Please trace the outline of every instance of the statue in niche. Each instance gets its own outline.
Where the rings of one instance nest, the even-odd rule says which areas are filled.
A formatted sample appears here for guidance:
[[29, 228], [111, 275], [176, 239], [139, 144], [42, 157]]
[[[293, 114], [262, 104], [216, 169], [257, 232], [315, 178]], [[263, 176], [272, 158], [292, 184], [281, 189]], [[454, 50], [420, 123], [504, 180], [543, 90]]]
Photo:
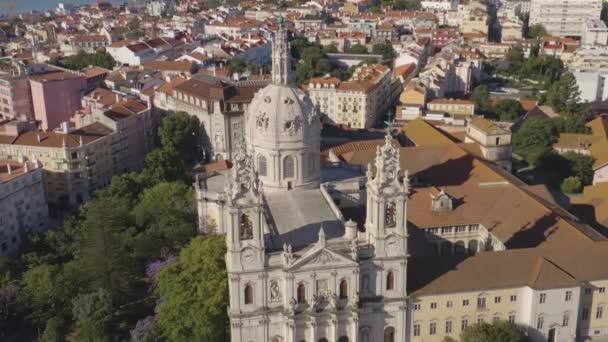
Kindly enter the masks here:
[[248, 240], [253, 238], [252, 228], [252, 224], [251, 220], [247, 214], [242, 214], [240, 220], [239, 225], [240, 239], [243, 240]]
[[281, 296], [279, 286], [277, 282], [276, 281], [272, 281], [270, 287], [270, 296], [271, 302], [276, 302], [280, 300]]

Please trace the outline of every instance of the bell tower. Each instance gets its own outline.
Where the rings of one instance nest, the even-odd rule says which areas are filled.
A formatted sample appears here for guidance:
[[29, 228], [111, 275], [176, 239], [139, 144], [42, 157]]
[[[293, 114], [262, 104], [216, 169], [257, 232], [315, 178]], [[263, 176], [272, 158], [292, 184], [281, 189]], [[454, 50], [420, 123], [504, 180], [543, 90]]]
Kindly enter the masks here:
[[367, 177], [367, 207], [365, 228], [367, 238], [370, 244], [374, 246], [376, 258], [380, 258], [403, 255], [407, 255], [407, 204], [409, 189], [407, 170], [402, 181], [399, 177], [400, 166], [399, 157], [399, 150], [394, 147], [389, 127], [385, 139], [384, 145], [377, 148], [374, 165], [368, 164]]
[[273, 83], [281, 85], [288, 85], [292, 83], [291, 60], [290, 44], [288, 42], [287, 31], [285, 27], [285, 22], [283, 17], [279, 17], [278, 20], [279, 29], [275, 36], [272, 46], [272, 79]]
[[233, 161], [233, 166], [226, 179], [222, 202], [224, 203], [220, 208], [223, 213], [224, 228], [226, 233], [227, 252], [226, 263], [229, 272], [257, 269], [263, 269], [264, 261], [264, 224], [262, 202], [262, 191], [261, 184], [253, 167], [251, 154], [247, 150], [246, 144], [242, 138], [239, 148]]

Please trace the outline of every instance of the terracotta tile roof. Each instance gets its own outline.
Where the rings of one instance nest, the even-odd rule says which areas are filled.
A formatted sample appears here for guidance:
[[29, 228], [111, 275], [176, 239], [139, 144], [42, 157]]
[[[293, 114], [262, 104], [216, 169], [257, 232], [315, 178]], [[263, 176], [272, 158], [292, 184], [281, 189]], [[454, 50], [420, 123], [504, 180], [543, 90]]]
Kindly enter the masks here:
[[467, 105], [473, 105], [475, 104], [471, 101], [463, 99], [452, 99], [443, 98], [439, 99], [435, 99], [431, 101], [430, 100], [430, 104], [448, 104]]
[[142, 103], [141, 101], [129, 99], [118, 103], [113, 104], [109, 110], [103, 113], [104, 115], [113, 120], [118, 121], [122, 119], [145, 111], [148, 109], [146, 104]]
[[143, 64], [145, 69], [149, 69], [161, 71], [172, 71], [189, 72], [193, 68], [193, 63], [188, 61], [169, 61], [153, 60]]
[[555, 148], [580, 149], [588, 149], [592, 145], [595, 140], [594, 136], [587, 134], [562, 133], [561, 133], [557, 141], [553, 146]]
[[84, 76], [71, 72], [57, 71], [59, 72], [51, 72], [43, 74], [31, 76], [30, 79], [34, 81], [43, 83], [47, 82], [60, 81], [71, 79], [75, 79], [80, 78], [84, 79]]
[[[93, 123], [93, 124], [86, 126], [67, 134], [52, 132], [34, 132], [32, 131], [26, 132], [18, 136], [12, 144], [14, 145], [35, 146], [55, 148], [61, 148], [65, 143], [68, 148], [76, 147], [80, 145], [80, 139], [82, 136], [83, 143], [87, 144], [107, 135], [113, 132], [111, 129], [100, 123]], [[38, 141], [38, 136], [40, 136], [40, 141]]]
[[432, 127], [433, 126], [420, 118], [415, 120], [411, 121], [404, 126], [402, 130], [405, 135], [417, 146], [441, 145], [448, 144], [453, 144], [453, 141], [439, 131]]
[[186, 79], [182, 77], [177, 77], [172, 80], [168, 82], [166, 82], [155, 91], [166, 93], [164, 94], [172, 95], [173, 91], [173, 88], [180, 85], [186, 81]]
[[[24, 174], [25, 174], [25, 168], [24, 163], [20, 163], [14, 160], [6, 160], [0, 159], [0, 183], [4, 183], [12, 180]], [[34, 164], [30, 162], [26, 162], [30, 170], [36, 169], [35, 168]], [[8, 168], [9, 163], [10, 164], [11, 173], [8, 172], [9, 166]]]
[[95, 66], [91, 66], [80, 70], [87, 78], [91, 78], [107, 74], [111, 71], [109, 70]]

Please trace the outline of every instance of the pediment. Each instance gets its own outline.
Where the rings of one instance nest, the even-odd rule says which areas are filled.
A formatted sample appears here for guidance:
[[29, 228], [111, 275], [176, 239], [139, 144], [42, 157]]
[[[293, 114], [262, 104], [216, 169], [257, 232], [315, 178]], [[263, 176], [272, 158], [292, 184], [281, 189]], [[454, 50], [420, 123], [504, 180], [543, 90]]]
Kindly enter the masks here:
[[333, 251], [325, 247], [321, 248], [315, 248], [305, 253], [300, 259], [296, 260], [290, 268], [291, 270], [300, 269], [329, 268], [337, 266], [341, 267], [346, 266], [358, 266], [357, 262], [356, 262], [351, 259]]

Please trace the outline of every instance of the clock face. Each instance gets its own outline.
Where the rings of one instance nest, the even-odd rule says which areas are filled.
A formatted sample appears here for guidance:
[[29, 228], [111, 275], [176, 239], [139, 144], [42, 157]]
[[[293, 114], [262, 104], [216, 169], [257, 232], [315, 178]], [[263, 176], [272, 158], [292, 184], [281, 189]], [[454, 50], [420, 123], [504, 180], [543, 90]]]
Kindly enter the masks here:
[[242, 263], [245, 265], [252, 264], [255, 260], [255, 256], [254, 251], [250, 249], [247, 249], [243, 251], [242, 258]]

